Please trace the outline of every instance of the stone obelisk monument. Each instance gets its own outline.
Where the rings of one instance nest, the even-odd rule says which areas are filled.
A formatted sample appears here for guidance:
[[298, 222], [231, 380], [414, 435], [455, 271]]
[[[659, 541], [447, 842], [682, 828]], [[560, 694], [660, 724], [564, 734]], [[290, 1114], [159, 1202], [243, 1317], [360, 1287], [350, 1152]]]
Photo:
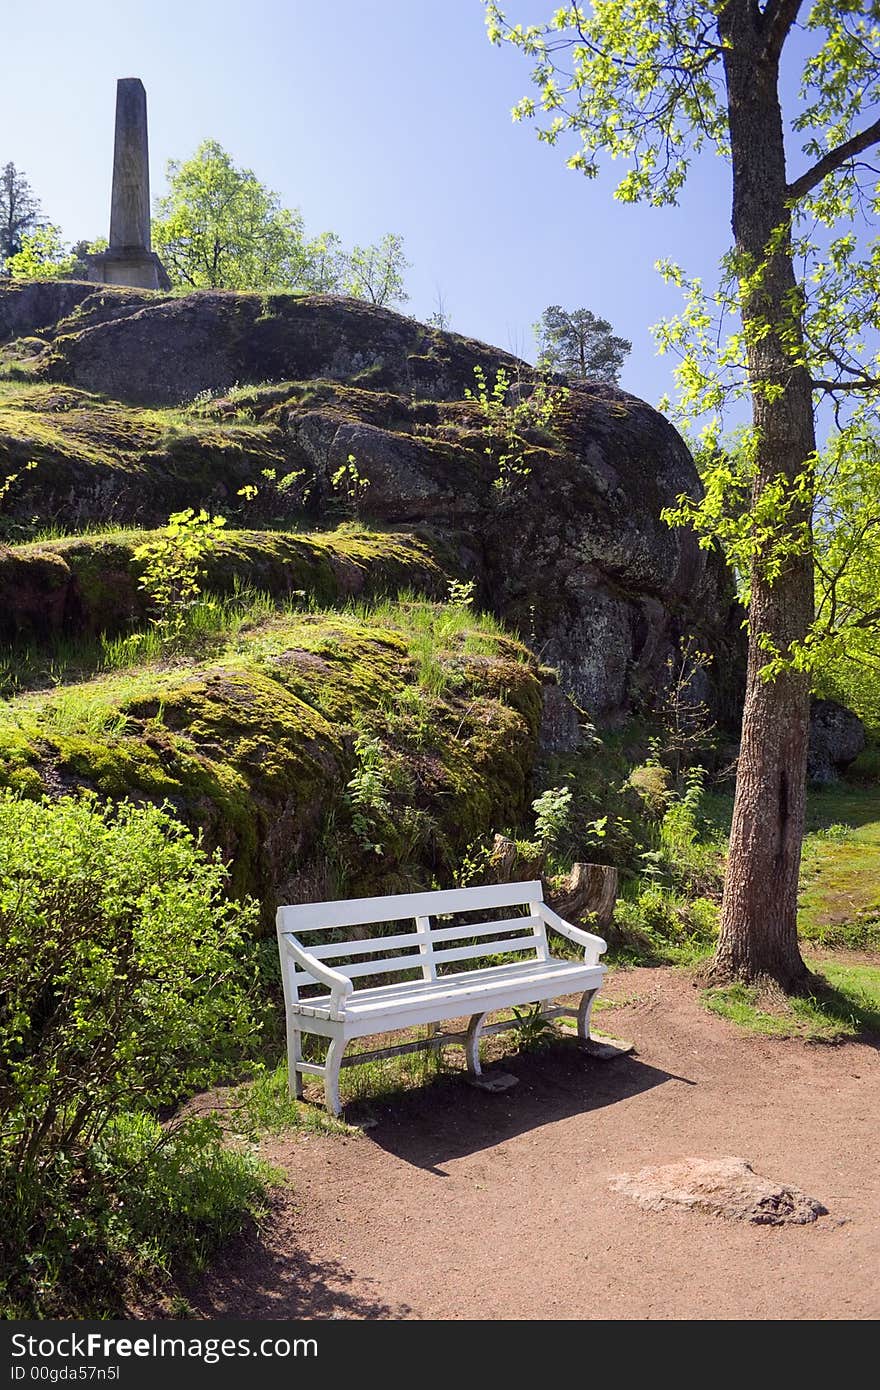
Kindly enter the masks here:
[[146, 93], [140, 78], [121, 78], [117, 84], [116, 115], [109, 249], [105, 252], [91, 256], [89, 278], [99, 282], [153, 289], [170, 288], [168, 276], [158, 257], [151, 249], [151, 236]]

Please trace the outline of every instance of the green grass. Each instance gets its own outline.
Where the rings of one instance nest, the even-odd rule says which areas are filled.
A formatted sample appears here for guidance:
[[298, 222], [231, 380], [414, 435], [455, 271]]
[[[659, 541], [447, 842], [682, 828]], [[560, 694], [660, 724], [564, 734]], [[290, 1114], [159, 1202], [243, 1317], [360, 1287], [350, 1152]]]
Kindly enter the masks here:
[[59, 640], [50, 651], [31, 646], [9, 651], [0, 661], [0, 695], [8, 698], [28, 690], [74, 686], [96, 675], [125, 671], [140, 672], [146, 667], [187, 664], [196, 653], [201, 661], [222, 654], [252, 655], [259, 644], [257, 628], [270, 629], [304, 613], [329, 616], [339, 611], [371, 628], [397, 629], [414, 638], [410, 651], [417, 664], [419, 685], [437, 695], [453, 685], [455, 671], [445, 665], [445, 658], [497, 655], [499, 640], [510, 642], [510, 654], [521, 661], [524, 657], [494, 617], [427, 601], [412, 594], [375, 604], [351, 603], [340, 609], [328, 609], [305, 596], [277, 599], [267, 592], [237, 584], [231, 597], [203, 595], [186, 614], [185, 627], [172, 647], [156, 626], [148, 626], [125, 636]]
[[116, 1117], [87, 1153], [60, 1157], [54, 1170], [27, 1174], [0, 1166], [4, 1221], [0, 1236], [0, 1318], [121, 1317], [138, 1289], [173, 1286], [179, 1271], [203, 1269], [224, 1242], [265, 1213], [268, 1189], [279, 1182], [281, 1175], [247, 1149], [227, 1143], [214, 1116], [191, 1117], [164, 1129], [151, 1115], [127, 1112]]
[[[340, 1095], [344, 1105], [354, 1103], [385, 1099], [413, 1089], [420, 1089], [448, 1073], [450, 1068], [444, 1057], [443, 1048], [432, 1048], [408, 1054], [367, 1062], [345, 1068], [340, 1075]], [[404, 1041], [404, 1035], [398, 1035], [396, 1041]]]
[[246, 1138], [252, 1142], [289, 1130], [351, 1134], [358, 1133], [356, 1129], [330, 1115], [322, 1107], [292, 1098], [289, 1093], [287, 1065], [284, 1061], [274, 1070], [261, 1071], [253, 1079], [234, 1088], [220, 1107], [223, 1125], [233, 1135]]
[[802, 939], [826, 946], [880, 949], [880, 788], [852, 788], [842, 784], [810, 796], [808, 830], [804, 844], [799, 905], [799, 926]]
[[880, 966], [823, 962], [818, 968], [829, 985], [812, 995], [801, 998], [784, 996], [781, 992], [765, 991], [739, 984], [705, 991], [701, 997], [710, 1011], [735, 1023], [748, 1031], [765, 1036], [832, 1042], [868, 1035], [880, 1035]]
[[[328, 1114], [324, 1106], [321, 1079], [306, 1077], [305, 1082], [310, 1099], [298, 1101], [289, 1096], [286, 1061], [274, 1070], [267, 1070], [235, 1088], [220, 1102], [219, 1111], [224, 1127], [232, 1136], [257, 1142], [265, 1137], [292, 1130], [297, 1131], [352, 1135], [360, 1132], [358, 1128]], [[340, 1073], [340, 1092], [343, 1105], [383, 1099], [425, 1086], [451, 1070], [440, 1049], [431, 1049], [345, 1067]], [[305, 1036], [306, 1056], [316, 1061], [323, 1061], [324, 1042]], [[409, 1030], [395, 1036], [395, 1043], [416, 1039], [419, 1030]]]

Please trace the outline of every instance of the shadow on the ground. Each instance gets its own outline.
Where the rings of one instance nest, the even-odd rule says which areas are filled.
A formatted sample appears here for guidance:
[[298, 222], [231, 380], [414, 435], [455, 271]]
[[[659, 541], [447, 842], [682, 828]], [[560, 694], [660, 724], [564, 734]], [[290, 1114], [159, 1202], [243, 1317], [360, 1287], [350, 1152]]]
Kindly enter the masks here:
[[562, 1043], [534, 1052], [509, 1055], [485, 1073], [507, 1072], [517, 1076], [517, 1086], [494, 1094], [471, 1086], [463, 1074], [381, 1101], [352, 1106], [346, 1116], [355, 1124], [367, 1117], [373, 1122], [365, 1138], [412, 1165], [446, 1177], [442, 1164], [491, 1147], [536, 1128], [621, 1102], [670, 1081], [693, 1085], [697, 1083], [645, 1063], [629, 1054], [608, 1062], [586, 1057], [575, 1047]]
[[274, 1198], [268, 1216], [257, 1229], [226, 1247], [209, 1271], [183, 1290], [190, 1308], [188, 1316], [207, 1319], [284, 1320], [306, 1319], [391, 1320], [407, 1317], [411, 1310], [406, 1306], [390, 1306], [382, 1297], [363, 1292], [363, 1279], [355, 1293], [351, 1274], [334, 1260], [317, 1260], [300, 1249], [291, 1202], [280, 1194]]

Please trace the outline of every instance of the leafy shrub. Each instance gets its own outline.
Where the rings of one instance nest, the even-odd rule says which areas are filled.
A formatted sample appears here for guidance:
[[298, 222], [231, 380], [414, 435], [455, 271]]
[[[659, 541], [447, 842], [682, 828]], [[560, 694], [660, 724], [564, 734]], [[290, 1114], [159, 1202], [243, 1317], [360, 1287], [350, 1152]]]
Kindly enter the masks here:
[[242, 961], [242, 948], [257, 909], [224, 900], [225, 867], [204, 855], [191, 834], [160, 809], [123, 804], [115, 809], [100, 807], [94, 799], [26, 802], [6, 793], [0, 799], [0, 1141], [3, 1160], [21, 1168], [38, 1166], [47, 1155], [93, 1142], [118, 1111], [133, 1105], [157, 1106], [218, 1077], [253, 1039], [256, 1024]]
[[374, 735], [362, 731], [354, 740], [356, 766], [346, 788], [352, 830], [360, 850], [383, 858], [385, 871], [389, 872], [396, 866], [405, 867], [416, 852], [427, 845], [438, 831], [432, 816], [413, 804], [415, 789], [411, 774], [404, 760]]
[[495, 437], [495, 443], [486, 447], [485, 453], [496, 460], [497, 473], [492, 486], [502, 494], [510, 492], [517, 480], [528, 477], [531, 471], [526, 455], [529, 435], [549, 429], [558, 405], [568, 397], [568, 387], [553, 388], [545, 381], [540, 381], [527, 390], [519, 383], [515, 385], [505, 368], [497, 368], [494, 383], [490, 384], [483, 368], [478, 365], [474, 367], [475, 388], [465, 388], [465, 398], [476, 407]]
[[660, 845], [670, 859], [688, 852], [698, 841], [701, 829], [700, 810], [703, 790], [704, 770], [700, 767], [689, 769], [685, 776], [685, 789], [681, 795], [671, 797], [660, 824]]
[[354, 515], [363, 503], [370, 484], [369, 478], [360, 472], [355, 455], [349, 452], [346, 462], [333, 473], [330, 480], [333, 493], [342, 499]]
[[[0, 800], [0, 1203], [8, 1215], [0, 1239], [0, 1264], [20, 1271], [23, 1239], [29, 1242], [30, 1295], [40, 1304], [71, 1259], [84, 1270], [90, 1244], [111, 1241], [118, 1225], [119, 1116], [165, 1105], [186, 1092], [228, 1075], [252, 1047], [259, 1025], [244, 950], [257, 905], [230, 902], [223, 896], [228, 873], [218, 858], [208, 858], [190, 832], [153, 806], [101, 807], [94, 798], [26, 801], [4, 792]], [[197, 1140], [177, 1138], [170, 1149], [159, 1130], [164, 1158], [181, 1172], [195, 1163]]]
[[718, 905], [705, 898], [683, 899], [673, 891], [653, 882], [640, 888], [635, 898], [619, 900], [615, 908], [614, 925], [608, 934], [614, 947], [625, 956], [641, 961], [652, 960], [679, 963], [693, 963], [711, 950], [717, 935], [718, 921]]
[[197, 512], [190, 508], [170, 516], [166, 527], [134, 551], [134, 558], [144, 566], [140, 584], [149, 598], [153, 611], [153, 621], [165, 641], [172, 645], [183, 637], [189, 610], [197, 603], [201, 595], [201, 581], [204, 576], [204, 561], [216, 551], [225, 519], [219, 516], [212, 516], [203, 509]]
[[[719, 834], [708, 834], [702, 810], [704, 770], [698, 766], [685, 772], [683, 792], [663, 792], [663, 813], [658, 825], [653, 827], [653, 846], [640, 855], [642, 873], [657, 883], [662, 883], [692, 897], [720, 897], [723, 876], [724, 846]], [[644, 791], [644, 783], [638, 794], [645, 800], [652, 794]], [[649, 766], [637, 771], [646, 772]]]
[[119, 1109], [157, 1106], [218, 1078], [253, 1040], [255, 1019], [241, 957], [257, 906], [231, 903], [222, 896], [228, 873], [218, 858], [208, 859], [190, 833], [161, 809], [122, 803], [117, 809], [100, 807], [93, 798], [25, 801], [6, 793], [0, 799], [0, 1138], [4, 1160], [23, 1166], [38, 1164], [45, 1153], [93, 1141]]
[[114, 1188], [119, 1234], [124, 1234], [127, 1254], [135, 1256], [138, 1267], [148, 1263], [167, 1271], [171, 1258], [200, 1267], [218, 1243], [239, 1231], [243, 1213], [260, 1211], [268, 1172], [247, 1153], [225, 1147], [221, 1125], [215, 1116], [194, 1116], [165, 1132], [153, 1117], [141, 1112], [117, 1116], [105, 1133], [97, 1156]]
[[547, 789], [532, 802], [532, 808], [535, 814], [535, 828], [538, 841], [543, 845], [548, 846], [556, 843], [564, 830], [568, 828], [571, 821], [573, 796], [568, 786]]
[[202, 1267], [221, 1242], [264, 1211], [266, 1188], [274, 1173], [249, 1153], [228, 1149], [215, 1117], [195, 1117], [166, 1130], [150, 1115], [138, 1113], [116, 1115], [90, 1149], [73, 1158], [59, 1152], [37, 1177], [0, 1170], [0, 1198], [5, 1213], [0, 1239], [0, 1317], [102, 1317], [126, 1312], [127, 1295], [148, 1281], [153, 1292], [158, 1279], [167, 1282], [181, 1266]]

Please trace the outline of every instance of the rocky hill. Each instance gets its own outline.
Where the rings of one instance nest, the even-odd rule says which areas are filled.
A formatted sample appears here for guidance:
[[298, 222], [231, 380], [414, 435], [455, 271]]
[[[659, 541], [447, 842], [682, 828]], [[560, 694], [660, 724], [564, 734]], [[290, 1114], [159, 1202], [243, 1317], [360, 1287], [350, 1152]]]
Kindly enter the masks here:
[[[423, 544], [443, 552], [445, 568], [475, 582], [480, 604], [505, 620], [560, 675], [563, 686], [593, 719], [613, 722], [655, 689], [681, 637], [691, 634], [716, 657], [710, 700], [724, 717], [735, 717], [742, 649], [731, 589], [719, 559], [659, 520], [660, 509], [699, 486], [691, 457], [673, 427], [646, 403], [608, 386], [576, 384], [557, 402], [546, 428], [531, 431], [511, 487], [499, 487], [499, 443], [473, 399], [476, 367], [492, 385], [500, 368], [526, 397], [535, 379], [531, 368], [492, 348], [356, 301], [320, 296], [203, 293], [182, 297], [69, 282], [45, 282], [0, 288], [0, 468], [11, 473], [33, 459], [39, 466], [20, 478], [3, 505], [8, 533], [25, 538], [35, 525], [75, 529], [160, 524], [172, 510], [194, 504], [221, 511], [238, 527], [329, 526], [349, 515], [381, 528], [417, 528]], [[62, 568], [84, 551], [43, 547], [4, 569], [5, 626], [32, 626], [42, 590], [55, 613], [82, 612], [83, 599]], [[102, 622], [123, 624], [131, 616], [130, 586], [121, 585], [118, 615], [102, 604]], [[250, 486], [260, 490], [248, 504], [239, 493]], [[50, 572], [67, 596], [61, 605]], [[42, 577], [27, 577], [25, 559]], [[111, 559], [118, 572], [121, 541]]]
[[[0, 782], [29, 796], [80, 791], [166, 803], [231, 864], [235, 891], [258, 894], [269, 931], [275, 903], [459, 881], [484, 873], [494, 832], [531, 833], [530, 803], [540, 790], [570, 781], [578, 790], [570, 850], [578, 858], [591, 818], [607, 813], [628, 765], [593, 733], [649, 707], [683, 636], [715, 655], [704, 692], [720, 718], [735, 718], [741, 665], [739, 616], [718, 558], [659, 521], [660, 508], [699, 486], [692, 460], [674, 429], [646, 404], [614, 388], [556, 381], [547, 391], [527, 365], [484, 345], [354, 301], [317, 296], [204, 293], [183, 297], [65, 282], [0, 286], [0, 767]], [[203, 560], [203, 598], [172, 643], [155, 626], [140, 550], [176, 510], [193, 507], [224, 515], [227, 523]], [[638, 799], [629, 799], [599, 853], [638, 864]]]

